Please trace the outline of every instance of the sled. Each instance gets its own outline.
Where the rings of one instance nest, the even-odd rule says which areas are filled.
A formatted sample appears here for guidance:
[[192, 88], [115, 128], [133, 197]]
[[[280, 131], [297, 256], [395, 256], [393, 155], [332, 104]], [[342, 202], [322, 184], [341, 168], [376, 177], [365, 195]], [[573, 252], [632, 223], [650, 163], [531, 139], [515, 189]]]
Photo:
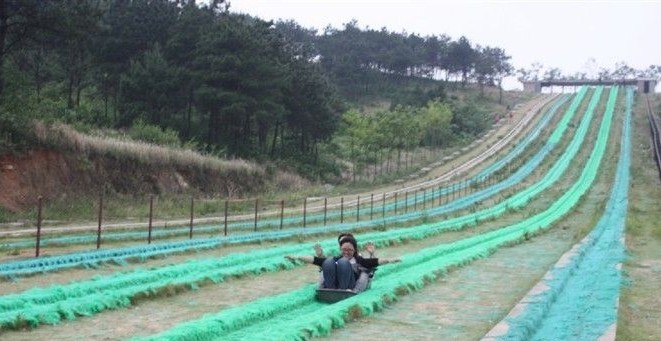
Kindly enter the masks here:
[[322, 302], [330, 303], [334, 303], [356, 295], [356, 292], [339, 289], [317, 289], [316, 295], [316, 299]]

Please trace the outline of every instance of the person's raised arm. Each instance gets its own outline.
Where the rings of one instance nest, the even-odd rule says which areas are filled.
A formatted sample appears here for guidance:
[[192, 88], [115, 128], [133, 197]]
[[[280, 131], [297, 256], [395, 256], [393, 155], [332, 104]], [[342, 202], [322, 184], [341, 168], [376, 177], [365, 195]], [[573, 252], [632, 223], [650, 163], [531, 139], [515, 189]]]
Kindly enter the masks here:
[[316, 257], [324, 257], [323, 253], [323, 249], [319, 243], [316, 243], [314, 246], [315, 253]]
[[365, 258], [370, 259], [376, 258], [378, 259], [378, 264], [381, 265], [392, 263], [396, 263], [401, 261], [401, 259], [397, 258], [377, 258], [376, 256], [376, 248], [375, 244], [371, 241], [368, 241], [365, 245], [365, 249], [367, 257]]
[[[314, 262], [315, 257], [311, 256], [302, 256], [290, 255], [286, 255], [285, 258], [293, 261], [298, 260], [302, 261], [306, 263], [313, 264]], [[323, 258], [323, 249], [319, 243], [318, 243], [314, 245], [315, 255], [315, 256], [319, 258]]]
[[307, 263], [312, 264], [314, 261], [314, 257], [312, 256], [302, 256], [290, 255], [286, 255], [285, 258], [289, 260], [295, 261], [297, 260], [302, 261], [305, 263]]
[[379, 258], [379, 265], [382, 265], [392, 263], [396, 263], [401, 262], [401, 259], [399, 258]]
[[366, 258], [375, 258], [375, 251], [376, 247], [374, 243], [372, 241], [368, 241], [365, 245], [365, 250], [368, 257]]

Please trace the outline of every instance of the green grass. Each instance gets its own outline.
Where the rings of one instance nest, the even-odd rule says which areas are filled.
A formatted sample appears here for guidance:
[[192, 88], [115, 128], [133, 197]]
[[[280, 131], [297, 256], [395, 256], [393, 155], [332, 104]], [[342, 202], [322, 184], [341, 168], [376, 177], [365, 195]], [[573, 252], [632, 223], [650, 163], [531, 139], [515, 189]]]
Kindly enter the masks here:
[[661, 184], [656, 166], [650, 150], [650, 138], [646, 105], [643, 98], [639, 97], [634, 112], [634, 140], [632, 144], [632, 181], [630, 189], [629, 204], [626, 231], [626, 241], [629, 257], [624, 267], [628, 283], [621, 292], [617, 333], [617, 340], [656, 340], [661, 334], [660, 313], [661, 300], [658, 293], [661, 280], [661, 230], [658, 223], [661, 219], [661, 212], [658, 204], [661, 199]]
[[9, 212], [5, 209], [1, 207], [0, 208], [0, 223], [5, 223], [10, 221], [10, 212]]

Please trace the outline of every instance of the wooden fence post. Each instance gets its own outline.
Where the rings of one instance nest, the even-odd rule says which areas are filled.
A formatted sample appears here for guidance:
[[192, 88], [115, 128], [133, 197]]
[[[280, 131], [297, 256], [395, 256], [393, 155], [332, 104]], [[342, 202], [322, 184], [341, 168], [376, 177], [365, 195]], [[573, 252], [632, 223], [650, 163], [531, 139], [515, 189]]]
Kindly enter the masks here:
[[397, 215], [398, 196], [398, 192], [395, 192], [394, 201], [394, 214]]
[[409, 212], [408, 211], [408, 191], [406, 191], [405, 194], [405, 213]]
[[97, 239], [96, 248], [100, 250], [101, 238], [102, 217], [103, 213], [103, 191], [100, 196], [99, 202], [98, 215]]
[[258, 206], [259, 200], [257, 197], [255, 200], [255, 205], [254, 222], [254, 232], [258, 231], [257, 230], [258, 214]]
[[303, 225], [304, 229], [306, 227], [306, 223], [307, 207], [307, 197], [304, 198], [303, 209]]
[[417, 211], [417, 198], [419, 190], [417, 188], [414, 192], [414, 211]]
[[284, 200], [285, 199], [281, 200], [281, 204], [280, 221], [280, 228], [282, 231], [283, 225], [284, 207], [285, 202]]
[[327, 197], [325, 197], [324, 200], [324, 226], [326, 226], [327, 222]]
[[374, 219], [373, 218], [373, 203], [374, 195], [375, 194], [371, 193], [370, 200], [370, 220]]
[[224, 236], [227, 236], [228, 232], [228, 226], [227, 222], [228, 218], [228, 201], [226, 198], [225, 202], [224, 213]]
[[40, 241], [41, 235], [42, 213], [42, 205], [43, 197], [39, 195], [38, 200], [37, 222], [37, 225], [36, 247], [35, 257], [39, 258], [40, 254]]
[[194, 198], [195, 197], [191, 196], [191, 200], [190, 217], [190, 224], [189, 239], [192, 239], [193, 235], [193, 231], [194, 213]]
[[150, 195], [149, 210], [149, 214], [148, 233], [148, 244], [151, 244], [152, 232], [153, 209], [153, 195], [154, 194]]
[[424, 189], [423, 192], [423, 196], [422, 200], [423, 206], [423, 210], [427, 209], [426, 208], [426, 189]]
[[343, 210], [344, 204], [343, 206], [344, 202], [343, 197], [341, 197], [341, 223], [343, 223]]

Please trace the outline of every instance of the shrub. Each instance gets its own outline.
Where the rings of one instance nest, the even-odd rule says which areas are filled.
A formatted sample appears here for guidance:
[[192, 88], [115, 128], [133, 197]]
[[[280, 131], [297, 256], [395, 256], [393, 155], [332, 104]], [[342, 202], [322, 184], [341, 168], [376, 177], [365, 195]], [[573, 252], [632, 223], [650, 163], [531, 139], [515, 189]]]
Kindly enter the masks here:
[[129, 135], [132, 139], [146, 142], [164, 146], [177, 147], [180, 145], [180, 140], [177, 132], [168, 128], [162, 129], [158, 126], [149, 124], [141, 120], [137, 120], [131, 127], [128, 132]]
[[0, 106], [0, 155], [12, 152], [19, 152], [28, 149], [29, 146], [35, 142], [34, 136], [32, 133], [32, 129], [30, 129], [29, 118], [20, 111], [13, 110], [4, 105]]
[[294, 173], [288, 172], [277, 172], [275, 178], [275, 187], [279, 190], [294, 190], [301, 189], [305, 187], [310, 185], [309, 181], [305, 179]]
[[0, 223], [5, 223], [9, 221], [8, 213], [4, 208], [0, 207]]

